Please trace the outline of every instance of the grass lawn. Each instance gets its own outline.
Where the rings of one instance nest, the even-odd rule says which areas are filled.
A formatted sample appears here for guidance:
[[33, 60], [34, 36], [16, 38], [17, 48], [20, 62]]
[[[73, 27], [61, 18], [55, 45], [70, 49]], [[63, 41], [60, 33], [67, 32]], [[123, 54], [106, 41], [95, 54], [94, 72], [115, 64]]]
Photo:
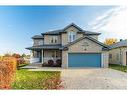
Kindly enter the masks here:
[[15, 78], [15, 80], [12, 84], [12, 89], [58, 89], [63, 86], [60, 85], [61, 82], [60, 77], [60, 72], [58, 71], [30, 71], [23, 69], [19, 70], [17, 70]]
[[110, 68], [117, 70], [122, 71], [127, 73], [127, 66], [124, 66], [116, 64], [110, 64], [109, 67]]

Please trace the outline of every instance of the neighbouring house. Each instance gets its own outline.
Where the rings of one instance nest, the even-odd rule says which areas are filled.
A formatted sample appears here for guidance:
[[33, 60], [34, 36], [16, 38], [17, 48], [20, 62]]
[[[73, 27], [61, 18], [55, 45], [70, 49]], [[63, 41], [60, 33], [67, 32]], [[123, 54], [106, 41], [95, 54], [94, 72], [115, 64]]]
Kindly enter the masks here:
[[109, 47], [106, 45], [98, 41], [98, 35], [99, 37], [100, 33], [93, 32], [84, 30], [80, 28], [80, 27], [73, 23], [70, 24], [62, 29], [51, 31], [45, 33], [41, 33], [41, 35], [36, 35], [32, 37], [34, 43], [32, 47], [25, 48], [31, 50], [33, 55], [32, 56], [33, 63], [38, 64], [38, 63], [42, 63], [42, 64], [49, 61], [49, 60], [53, 60], [55, 64], [56, 60], [61, 60], [61, 66], [62, 68], [75, 67], [108, 67], [109, 59], [108, 53]]
[[122, 40], [119, 42], [115, 43], [111, 45], [110, 44], [109, 57], [109, 63], [112, 64], [116, 64], [127, 65], [127, 40]]

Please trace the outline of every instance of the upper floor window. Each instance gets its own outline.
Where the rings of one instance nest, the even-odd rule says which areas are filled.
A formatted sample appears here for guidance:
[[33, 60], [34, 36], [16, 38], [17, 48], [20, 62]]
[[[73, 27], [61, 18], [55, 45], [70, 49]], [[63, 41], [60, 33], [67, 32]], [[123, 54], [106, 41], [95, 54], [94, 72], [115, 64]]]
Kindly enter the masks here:
[[69, 32], [68, 35], [68, 42], [73, 42], [76, 38], [76, 33], [72, 31], [73, 32]]
[[109, 58], [111, 59], [112, 58], [112, 54], [109, 54]]
[[51, 41], [51, 43], [57, 43], [58, 41], [58, 37], [56, 36], [52, 36]]
[[39, 39], [34, 39], [34, 45], [43, 45], [43, 40]]

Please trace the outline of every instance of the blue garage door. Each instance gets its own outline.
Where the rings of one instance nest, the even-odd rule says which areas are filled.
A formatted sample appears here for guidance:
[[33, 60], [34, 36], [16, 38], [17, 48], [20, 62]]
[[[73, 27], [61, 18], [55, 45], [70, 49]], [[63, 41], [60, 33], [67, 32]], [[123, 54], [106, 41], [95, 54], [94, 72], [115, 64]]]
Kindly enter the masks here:
[[101, 67], [101, 54], [97, 53], [91, 53], [87, 54], [81, 53], [69, 53], [68, 56], [68, 66], [71, 67]]

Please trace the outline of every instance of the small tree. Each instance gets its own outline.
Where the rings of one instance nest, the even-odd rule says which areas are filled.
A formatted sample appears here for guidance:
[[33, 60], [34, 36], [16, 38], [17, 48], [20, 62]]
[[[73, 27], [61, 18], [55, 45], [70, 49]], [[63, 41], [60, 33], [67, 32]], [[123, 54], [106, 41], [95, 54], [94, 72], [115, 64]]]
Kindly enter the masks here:
[[105, 39], [105, 42], [103, 42], [107, 45], [111, 45], [117, 42], [117, 39], [113, 38], [108, 38], [110, 39]]
[[22, 56], [23, 58], [26, 57], [26, 54], [23, 53]]

